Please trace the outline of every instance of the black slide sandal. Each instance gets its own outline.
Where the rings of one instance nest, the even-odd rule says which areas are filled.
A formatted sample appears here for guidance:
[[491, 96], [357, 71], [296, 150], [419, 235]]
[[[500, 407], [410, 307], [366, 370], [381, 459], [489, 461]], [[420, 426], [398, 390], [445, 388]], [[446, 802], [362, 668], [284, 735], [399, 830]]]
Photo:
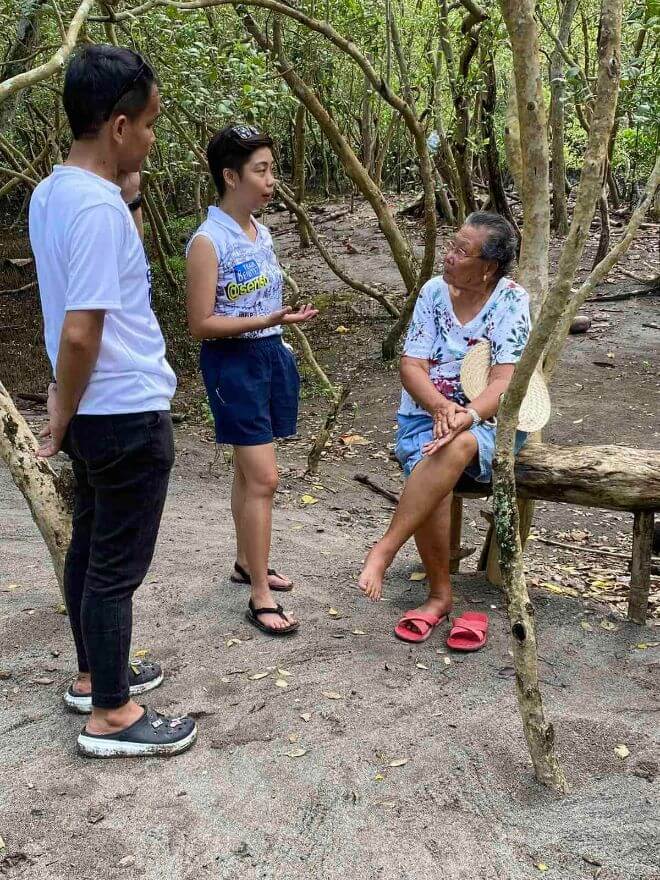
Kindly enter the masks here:
[[[251, 581], [249, 573], [236, 561], [234, 564], [234, 571], [230, 576], [230, 580], [235, 583], [247, 585], [251, 585]], [[272, 591], [289, 592], [293, 589], [294, 585], [292, 582], [289, 586], [268, 586]], [[266, 573], [271, 576], [275, 576], [284, 579], [276, 570], [269, 568]]]
[[281, 636], [288, 635], [296, 631], [299, 627], [299, 622], [289, 624], [286, 628], [280, 629], [269, 627], [259, 620], [259, 616], [265, 614], [277, 614], [283, 619], [288, 622], [282, 606], [278, 604], [275, 608], [262, 608], [256, 609], [250, 598], [248, 609], [245, 614], [246, 619], [257, 628], [270, 635], [275, 636]]

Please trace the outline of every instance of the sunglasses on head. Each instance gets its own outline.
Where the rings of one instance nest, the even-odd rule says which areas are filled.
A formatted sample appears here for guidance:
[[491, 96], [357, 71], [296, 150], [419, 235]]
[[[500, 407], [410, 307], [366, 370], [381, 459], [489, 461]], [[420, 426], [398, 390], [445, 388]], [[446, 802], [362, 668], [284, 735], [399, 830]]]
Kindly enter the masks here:
[[107, 117], [109, 119], [119, 102], [133, 89], [145, 70], [149, 70], [151, 69], [147, 62], [142, 57], [138, 55], [141, 63], [136, 73], [133, 78], [123, 85], [115, 98]]
[[260, 136], [260, 133], [258, 129], [252, 126], [244, 124], [237, 124], [239, 125], [232, 126], [229, 133], [235, 136], [242, 140], [248, 140]]

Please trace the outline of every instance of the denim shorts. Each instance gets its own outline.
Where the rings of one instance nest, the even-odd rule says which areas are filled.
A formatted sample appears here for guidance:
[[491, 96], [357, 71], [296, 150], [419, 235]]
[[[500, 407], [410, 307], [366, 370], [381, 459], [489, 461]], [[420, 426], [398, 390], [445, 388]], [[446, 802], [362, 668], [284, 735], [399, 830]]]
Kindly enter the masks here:
[[[423, 458], [422, 448], [433, 439], [433, 422], [430, 416], [426, 413], [417, 415], [397, 415], [398, 429], [396, 440], [395, 454], [403, 468], [405, 476], [409, 477], [413, 469]], [[465, 469], [465, 473], [476, 481], [487, 483], [492, 481], [492, 464], [495, 451], [496, 427], [494, 423], [483, 423], [469, 429], [477, 441], [478, 447], [478, 457]], [[515, 453], [517, 454], [527, 440], [527, 433], [517, 430], [515, 442]]]
[[272, 442], [274, 438], [291, 436], [296, 434], [300, 380], [294, 355], [279, 334], [257, 338], [229, 338], [203, 342], [200, 355], [200, 364], [214, 421], [217, 443], [245, 446], [259, 445]]

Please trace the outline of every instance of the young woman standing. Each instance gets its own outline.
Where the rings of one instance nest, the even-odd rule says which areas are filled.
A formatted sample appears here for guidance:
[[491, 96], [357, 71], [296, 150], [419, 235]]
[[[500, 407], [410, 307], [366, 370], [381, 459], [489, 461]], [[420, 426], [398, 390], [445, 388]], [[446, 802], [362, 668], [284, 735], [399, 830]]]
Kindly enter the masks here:
[[268, 230], [254, 219], [253, 213], [269, 204], [275, 186], [271, 138], [249, 125], [236, 125], [223, 129], [212, 138], [207, 149], [208, 165], [219, 195], [219, 205], [210, 207], [207, 218], [193, 235], [187, 251], [187, 303], [189, 327], [193, 336], [202, 340], [200, 363], [215, 424], [217, 443], [232, 444], [235, 453], [231, 505], [236, 533], [237, 553], [231, 580], [251, 585], [251, 594], [246, 619], [270, 635], [288, 635], [298, 628], [298, 621], [275, 601], [271, 591], [291, 591], [293, 583], [267, 567], [271, 540], [272, 502], [278, 481], [274, 439], [296, 433], [299, 378], [293, 354], [282, 342], [282, 324], [304, 323], [319, 313], [308, 304], [295, 312], [282, 306], [283, 278]]

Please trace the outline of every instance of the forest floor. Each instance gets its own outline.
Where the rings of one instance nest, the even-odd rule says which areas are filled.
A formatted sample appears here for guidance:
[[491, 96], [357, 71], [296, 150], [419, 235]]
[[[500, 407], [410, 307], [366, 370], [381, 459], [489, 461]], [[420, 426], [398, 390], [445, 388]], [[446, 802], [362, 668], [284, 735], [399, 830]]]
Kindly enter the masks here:
[[[329, 404], [308, 379], [305, 383], [298, 438], [280, 443], [281, 484], [276, 497], [272, 563], [297, 584], [285, 602], [303, 621], [298, 635], [285, 641], [270, 640], [245, 623], [246, 591], [228, 580], [234, 553], [229, 505], [230, 465], [214, 459], [212, 432], [202, 417], [200, 382], [184, 376], [174, 408], [187, 416], [176, 428], [177, 459], [155, 559], [144, 586], [136, 593], [134, 647], [163, 662], [167, 680], [148, 702], [164, 712], [196, 714], [200, 739], [189, 753], [167, 761], [92, 761], [75, 755], [75, 737], [84, 719], [65, 713], [60, 698], [75, 668], [73, 647], [44, 545], [6, 469], [0, 468], [0, 836], [0, 875], [48, 880], [91, 880], [120, 877], [173, 878], [368, 880], [521, 880], [542, 876], [564, 880], [660, 880], [658, 709], [660, 590], [655, 578], [649, 626], [642, 628], [626, 622], [627, 560], [596, 551], [630, 552], [632, 516], [565, 505], [539, 504], [526, 558], [538, 629], [542, 691], [572, 792], [561, 799], [535, 784], [519, 718], [502, 594], [476, 573], [477, 549], [454, 579], [456, 610], [484, 609], [491, 619], [490, 640], [482, 653], [460, 656], [446, 651], [444, 628], [419, 647], [406, 646], [391, 635], [398, 614], [420, 601], [425, 589], [414, 544], [404, 548], [390, 571], [381, 604], [367, 604], [355, 588], [361, 560], [392, 514], [390, 503], [352, 480], [361, 471], [395, 492], [402, 487], [398, 466], [390, 459], [399, 386], [396, 368], [381, 361], [378, 346], [388, 324], [372, 304], [349, 294], [312, 252], [301, 253], [286, 214], [272, 216], [280, 257], [323, 312], [309, 339], [333, 382], [352, 382], [353, 391], [316, 478], [302, 477], [308, 448]], [[658, 298], [645, 296], [584, 306], [594, 323], [587, 334], [569, 339], [552, 393], [555, 412], [544, 437], [555, 442], [658, 447]], [[325, 232], [353, 274], [400, 289], [374, 220], [362, 205], [326, 227]], [[21, 368], [12, 355], [9, 386], [14, 393], [44, 391], [30, 368], [41, 362], [40, 339], [33, 337], [23, 348]], [[623, 264], [643, 276], [657, 267], [657, 230], [649, 229]], [[479, 548], [487, 526], [480, 514], [488, 502], [466, 502], [463, 544]], [[21, 327], [39, 319], [17, 297], [0, 324]], [[637, 290], [642, 285], [616, 276], [598, 294]], [[44, 421], [43, 408], [16, 398], [35, 429]], [[7, 375], [9, 348], [0, 333], [0, 376]]]

